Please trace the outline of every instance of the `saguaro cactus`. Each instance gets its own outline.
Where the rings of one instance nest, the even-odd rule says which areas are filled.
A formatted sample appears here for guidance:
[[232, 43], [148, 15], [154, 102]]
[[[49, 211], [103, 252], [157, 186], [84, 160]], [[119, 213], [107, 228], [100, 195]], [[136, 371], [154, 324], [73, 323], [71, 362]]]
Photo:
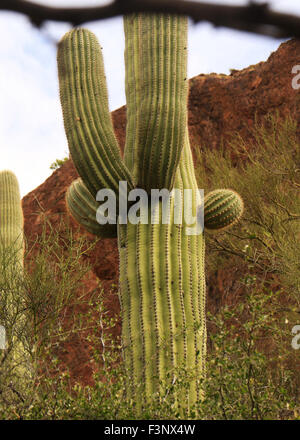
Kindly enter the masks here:
[[[120, 294], [124, 359], [128, 374], [128, 393], [138, 402], [168, 393], [172, 384], [183, 374], [190, 374], [188, 391], [179, 399], [190, 405], [196, 403], [201, 394], [199, 385], [205, 369], [206, 338], [205, 315], [204, 233], [189, 235], [187, 222], [182, 213], [179, 225], [174, 216], [174, 198], [171, 198], [169, 222], [162, 222], [162, 201], [153, 209], [147, 208], [154, 221], [142, 224], [99, 225], [95, 219], [98, 203], [94, 200], [99, 189], [106, 188], [113, 189], [117, 196], [119, 181], [127, 181], [128, 190], [141, 187], [150, 195], [153, 189], [178, 189], [182, 195], [187, 188], [192, 191], [191, 203], [194, 216], [198, 208], [197, 187], [188, 135], [187, 118], [188, 81], [186, 75], [187, 51], [187, 18], [173, 15], [134, 14], [124, 17], [127, 117], [125, 153], [122, 160], [110, 117], [101, 49], [94, 35], [86, 29], [74, 29], [64, 36], [58, 47], [58, 65], [61, 100], [66, 133], [72, 158], [81, 178], [72, 184], [67, 194], [68, 205], [75, 218], [90, 231], [101, 236], [118, 235], [120, 266]], [[183, 211], [187, 202], [183, 196]]]
[[1, 253], [6, 252], [10, 249], [16, 264], [18, 264], [20, 268], [23, 268], [24, 240], [23, 235], [23, 214], [20, 199], [19, 185], [16, 176], [9, 170], [0, 171], [0, 245]]
[[18, 290], [19, 286], [19, 282], [23, 274], [24, 243], [23, 228], [23, 215], [20, 198], [19, 186], [16, 176], [11, 171], [5, 170], [0, 172], [0, 295], [6, 298], [1, 298], [3, 307], [6, 311], [6, 316], [0, 316], [1, 321], [0, 324], [6, 328], [6, 321], [10, 327], [10, 343], [8, 349], [13, 363], [10, 367], [15, 372], [24, 380], [25, 367], [24, 369], [25, 357], [25, 353], [20, 334], [24, 324], [24, 317], [22, 313], [21, 300]]

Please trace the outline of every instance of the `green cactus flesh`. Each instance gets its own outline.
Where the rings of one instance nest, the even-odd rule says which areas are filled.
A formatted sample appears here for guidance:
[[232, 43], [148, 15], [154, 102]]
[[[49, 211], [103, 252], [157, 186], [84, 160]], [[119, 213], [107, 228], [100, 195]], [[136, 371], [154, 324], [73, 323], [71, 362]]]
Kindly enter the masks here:
[[232, 190], [228, 189], [218, 189], [209, 193], [208, 193], [204, 200], [204, 206], [205, 228], [213, 230], [219, 230], [227, 228], [231, 226], [239, 220], [243, 212], [243, 201], [239, 194]]
[[[170, 15], [133, 14], [124, 17], [127, 114], [126, 140], [124, 160], [120, 156], [118, 144], [114, 135], [108, 107], [106, 86], [100, 46], [92, 33], [84, 29], [71, 30], [61, 41], [58, 50], [58, 67], [61, 99], [66, 133], [73, 161], [82, 179], [73, 184], [67, 195], [70, 210], [76, 219], [91, 232], [105, 236], [103, 230], [105, 226], [97, 227], [95, 220], [96, 202], [92, 199], [100, 188], [110, 188], [117, 194], [119, 181], [127, 181], [128, 190], [136, 187], [145, 189], [149, 195], [152, 189], [178, 189], [182, 194], [185, 189], [191, 189], [193, 214], [198, 210], [197, 187], [188, 135], [187, 116], [187, 87], [186, 72], [187, 18]], [[201, 397], [200, 383], [205, 371], [206, 336], [205, 311], [204, 234], [188, 235], [186, 222], [181, 213], [182, 223], [175, 222], [173, 210], [174, 199], [171, 199], [170, 220], [167, 225], [162, 221], [161, 202], [156, 206], [155, 216], [158, 221], [146, 224], [118, 224], [119, 261], [120, 267], [120, 295], [124, 360], [128, 375], [127, 391], [134, 401], [141, 404], [152, 396], [165, 395], [170, 392], [171, 386], [182, 374], [191, 374], [186, 394], [174, 397], [190, 407]]]

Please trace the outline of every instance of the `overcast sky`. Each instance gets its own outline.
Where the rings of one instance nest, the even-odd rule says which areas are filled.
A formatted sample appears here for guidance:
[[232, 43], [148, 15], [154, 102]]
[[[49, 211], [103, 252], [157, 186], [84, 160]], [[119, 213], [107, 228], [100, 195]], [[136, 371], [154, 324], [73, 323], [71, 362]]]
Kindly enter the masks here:
[[[58, 158], [62, 158], [68, 154], [67, 141], [64, 133], [58, 91], [55, 42], [70, 28], [68, 24], [60, 24], [48, 23], [42, 32], [32, 27], [26, 18], [14, 13], [0, 12], [0, 169], [10, 169], [16, 174], [19, 181], [22, 196], [40, 185], [51, 173], [50, 164]], [[208, 24], [189, 25], [189, 43], [188, 74], [189, 78], [202, 73], [214, 72], [227, 74], [231, 68], [240, 69], [267, 59], [271, 53], [279, 47], [281, 41], [240, 32], [214, 28]], [[115, 18], [84, 25], [96, 34], [102, 44], [110, 99], [110, 109], [113, 110], [125, 104], [124, 79], [124, 43], [122, 18]], [[100, 5], [108, 2], [97, 0], [34, 0], [38, 3], [65, 6]], [[275, 9], [300, 14], [300, 0], [274, 0], [270, 2]], [[209, 0], [218, 3], [244, 4], [247, 0]]]

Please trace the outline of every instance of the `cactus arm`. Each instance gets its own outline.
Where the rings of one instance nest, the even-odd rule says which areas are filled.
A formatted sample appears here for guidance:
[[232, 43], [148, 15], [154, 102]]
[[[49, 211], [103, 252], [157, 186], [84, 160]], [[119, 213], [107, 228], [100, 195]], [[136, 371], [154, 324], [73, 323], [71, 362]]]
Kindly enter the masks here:
[[117, 225], [109, 224], [102, 225], [97, 222], [96, 217], [96, 212], [99, 205], [89, 191], [80, 178], [72, 183], [66, 194], [66, 200], [68, 208], [71, 214], [79, 224], [83, 226], [88, 232], [103, 238], [111, 238], [117, 236]]
[[103, 188], [110, 188], [117, 193], [119, 181], [127, 181], [129, 189], [133, 187], [130, 173], [121, 158], [119, 146], [114, 133], [108, 105], [108, 97], [101, 48], [95, 36], [89, 31], [85, 29], [76, 29], [67, 33], [62, 39], [59, 44], [57, 57], [61, 100], [65, 129], [72, 158], [79, 174], [92, 195], [96, 195], [97, 191]]
[[204, 208], [205, 228], [212, 230], [218, 231], [226, 229], [230, 227], [238, 221], [239, 221], [243, 213], [244, 205], [243, 201], [239, 194], [230, 189], [218, 189], [208, 193], [204, 200]]
[[126, 44], [125, 49], [127, 116], [126, 144], [125, 149], [125, 162], [133, 174], [136, 186], [141, 187], [150, 192], [151, 188], [163, 188], [172, 189], [183, 146], [187, 121], [187, 104], [188, 82], [186, 78], [187, 47], [187, 18], [173, 15], [151, 14], [135, 14], [124, 17], [124, 27]]

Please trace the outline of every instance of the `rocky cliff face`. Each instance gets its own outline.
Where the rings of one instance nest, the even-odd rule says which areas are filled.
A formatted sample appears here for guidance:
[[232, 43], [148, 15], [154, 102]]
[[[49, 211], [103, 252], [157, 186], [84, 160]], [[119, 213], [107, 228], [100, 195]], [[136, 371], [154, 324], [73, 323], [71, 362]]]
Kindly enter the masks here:
[[[247, 128], [253, 124], [255, 117], [259, 120], [269, 112], [276, 111], [283, 116], [289, 113], [300, 122], [300, 91], [292, 87], [293, 76], [292, 71], [293, 66], [300, 64], [300, 41], [290, 40], [280, 46], [278, 50], [272, 54], [267, 61], [227, 75], [210, 74], [197, 76], [190, 80], [189, 109], [189, 130], [193, 151], [196, 152], [200, 147], [217, 149], [222, 141], [226, 147], [232, 134], [238, 133], [247, 138], [248, 134]], [[32, 243], [41, 232], [45, 216], [54, 228], [63, 228], [63, 224], [69, 223], [76, 234], [84, 234], [90, 242], [94, 242], [96, 238], [85, 232], [68, 214], [65, 203], [65, 194], [68, 187], [78, 175], [70, 159], [61, 168], [57, 170], [42, 184], [23, 198], [23, 206], [25, 222], [25, 232], [28, 243]], [[118, 260], [117, 243], [115, 239], [100, 239], [88, 257], [93, 267], [85, 281], [87, 291], [96, 287], [99, 278], [106, 293], [105, 304], [112, 313], [119, 313], [119, 304], [117, 295], [111, 291], [111, 286], [118, 284]], [[89, 364], [89, 349], [79, 340], [67, 344], [61, 354], [62, 361], [71, 368], [72, 375], [85, 383], [89, 382], [92, 370]], [[112, 113], [113, 122], [118, 140], [123, 150], [125, 139], [126, 108], [122, 107]], [[224, 274], [217, 275], [217, 286], [224, 282]], [[120, 333], [120, 323], [116, 328], [115, 333]], [[34, 251], [28, 258], [34, 258]]]

